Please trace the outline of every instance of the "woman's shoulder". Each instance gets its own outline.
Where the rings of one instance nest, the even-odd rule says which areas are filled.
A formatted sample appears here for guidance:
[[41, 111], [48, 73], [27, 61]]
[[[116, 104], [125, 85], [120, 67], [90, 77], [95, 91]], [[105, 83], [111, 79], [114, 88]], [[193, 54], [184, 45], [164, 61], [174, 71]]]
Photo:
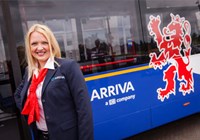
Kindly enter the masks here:
[[61, 66], [65, 66], [70, 67], [68, 66], [72, 67], [73, 65], [77, 65], [77, 63], [74, 59], [60, 58], [55, 58], [55, 61]]
[[64, 58], [55, 58], [55, 61], [59, 63], [59, 64], [68, 63], [76, 63], [76, 61], [72, 59]]
[[57, 58], [54, 60], [58, 62], [57, 63], [61, 66], [57, 67], [60, 69], [61, 73], [65, 74], [68, 73], [68, 74], [77, 73], [80, 71], [80, 66], [76, 61], [72, 59], [61, 58]]

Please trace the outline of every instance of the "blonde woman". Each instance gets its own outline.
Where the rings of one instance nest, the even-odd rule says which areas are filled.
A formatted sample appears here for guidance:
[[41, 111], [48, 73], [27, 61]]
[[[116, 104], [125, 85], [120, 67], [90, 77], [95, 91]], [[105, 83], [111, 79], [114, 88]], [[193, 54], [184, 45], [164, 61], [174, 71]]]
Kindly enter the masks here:
[[28, 66], [23, 79], [21, 83], [18, 87], [15, 93], [15, 99], [17, 106], [22, 114], [26, 119], [28, 124], [31, 129], [32, 139], [39, 140], [86, 140], [93, 140], [93, 126], [92, 111], [87, 89], [85, 81], [81, 71], [78, 65], [75, 61], [71, 60], [61, 59], [60, 48], [56, 39], [54, 35], [50, 29], [46, 25], [34, 24], [28, 31], [25, 40], [26, 50], [26, 54]]

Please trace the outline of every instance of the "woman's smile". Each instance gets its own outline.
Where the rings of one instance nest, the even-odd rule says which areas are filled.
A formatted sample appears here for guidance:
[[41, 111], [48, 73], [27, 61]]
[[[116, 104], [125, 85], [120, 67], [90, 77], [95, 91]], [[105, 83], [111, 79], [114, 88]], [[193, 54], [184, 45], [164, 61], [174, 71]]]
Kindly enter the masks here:
[[41, 68], [43, 67], [50, 56], [50, 47], [48, 41], [44, 35], [38, 32], [33, 32], [30, 36], [30, 40], [31, 52], [32, 56], [37, 60]]

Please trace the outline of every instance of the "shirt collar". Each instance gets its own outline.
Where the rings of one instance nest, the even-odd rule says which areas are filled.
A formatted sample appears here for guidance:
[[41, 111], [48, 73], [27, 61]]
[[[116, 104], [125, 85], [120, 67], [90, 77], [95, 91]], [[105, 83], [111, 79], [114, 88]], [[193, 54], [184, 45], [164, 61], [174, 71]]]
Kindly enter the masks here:
[[54, 70], [55, 69], [54, 62], [54, 58], [49, 58], [46, 63], [44, 67], [45, 68], [49, 69], [53, 69]]
[[[54, 58], [49, 58], [46, 63], [44, 67], [45, 68], [54, 70], [55, 69], [54, 62]], [[39, 73], [39, 72], [38, 68], [35, 68], [33, 72], [37, 77]], [[38, 66], [38, 64], [35, 65]]]

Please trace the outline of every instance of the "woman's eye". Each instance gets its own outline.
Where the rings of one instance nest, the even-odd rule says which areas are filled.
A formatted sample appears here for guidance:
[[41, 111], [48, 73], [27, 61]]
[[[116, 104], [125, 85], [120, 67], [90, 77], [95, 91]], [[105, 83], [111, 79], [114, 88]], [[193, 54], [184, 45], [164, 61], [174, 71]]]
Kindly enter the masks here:
[[42, 42], [42, 44], [47, 45], [49, 43], [47, 42]]
[[36, 43], [31, 43], [31, 46], [36, 46], [38, 44]]

